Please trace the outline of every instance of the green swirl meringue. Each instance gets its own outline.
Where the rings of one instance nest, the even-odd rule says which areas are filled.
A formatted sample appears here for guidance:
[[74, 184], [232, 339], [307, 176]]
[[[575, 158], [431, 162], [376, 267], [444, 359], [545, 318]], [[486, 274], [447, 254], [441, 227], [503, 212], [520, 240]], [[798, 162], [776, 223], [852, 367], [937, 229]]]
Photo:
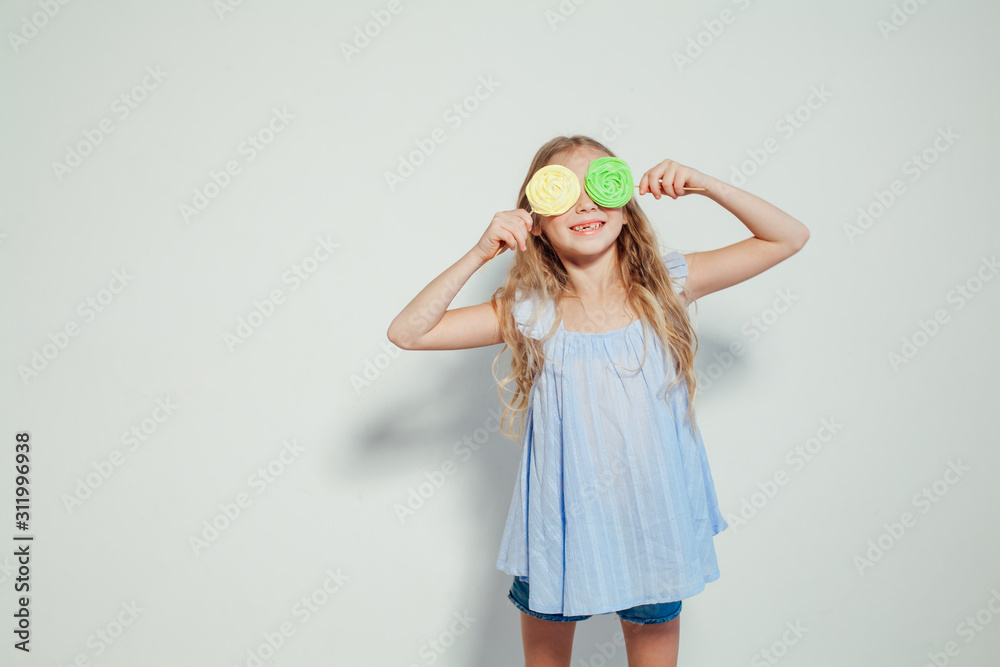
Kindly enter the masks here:
[[623, 160], [613, 157], [602, 157], [591, 162], [586, 175], [585, 184], [586, 192], [593, 201], [602, 207], [617, 208], [624, 206], [631, 198], [633, 194], [634, 184], [632, 173], [629, 167]]
[[580, 195], [580, 184], [579, 179], [575, 173], [563, 165], [547, 165], [536, 171], [527, 185], [525, 193], [533, 212], [546, 216], [556, 216], [565, 213], [576, 203]]

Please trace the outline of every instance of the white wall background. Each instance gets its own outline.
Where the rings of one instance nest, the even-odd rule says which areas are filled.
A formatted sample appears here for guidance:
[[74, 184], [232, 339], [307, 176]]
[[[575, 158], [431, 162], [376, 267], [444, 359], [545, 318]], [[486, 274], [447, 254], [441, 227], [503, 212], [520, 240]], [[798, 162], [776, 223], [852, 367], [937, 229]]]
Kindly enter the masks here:
[[[399, 352], [384, 338], [389, 322], [418, 291], [477, 242], [495, 211], [509, 209], [535, 150], [556, 134], [604, 134], [637, 175], [667, 157], [752, 191], [802, 220], [813, 234], [804, 251], [760, 276], [698, 302], [700, 419], [728, 529], [716, 538], [722, 577], [684, 604], [679, 662], [691, 665], [844, 665], [995, 665], [1000, 649], [1000, 562], [997, 425], [998, 315], [996, 170], [1000, 7], [980, 2], [509, 2], [401, 2], [387, 25], [348, 61], [341, 49], [389, 3], [241, 2], [84, 2], [10, 0], [2, 5], [2, 211], [0, 237], [3, 549], [3, 665], [253, 665], [316, 665], [521, 665], [520, 622], [495, 561], [519, 457], [517, 444], [485, 429], [499, 403], [489, 366], [502, 346], [451, 352]], [[686, 252], [716, 248], [749, 236], [740, 222], [709, 199], [642, 200], [665, 245]], [[31, 654], [14, 650], [14, 435], [31, 433]], [[577, 625], [574, 665], [626, 665], [617, 618], [610, 614]], [[484, 302], [500, 282], [512, 256], [506, 253], [465, 285], [452, 307]], [[437, 128], [447, 139], [395, 189], [384, 177]], [[401, 522], [394, 507], [450, 461], [456, 468], [413, 515]], [[226, 340], [275, 289], [283, 299], [240, 345]], [[196, 215], [181, 213], [231, 160], [240, 170]], [[458, 125], [443, 114], [475, 93], [480, 77], [499, 83]], [[823, 432], [824, 419], [840, 426], [802, 466], [793, 454]], [[228, 526], [197, 550], [191, 543], [213, 521]], [[873, 224], [851, 236], [860, 207], [874, 210]], [[275, 109], [293, 115], [280, 132], [267, 136]], [[268, 143], [251, 158], [242, 142], [259, 133]], [[758, 168], [743, 169], [765, 145], [778, 148]], [[757, 492], [780, 472], [788, 477], [770, 498]], [[456, 445], [478, 432], [489, 439], [477, 452]], [[233, 520], [222, 514], [242, 493], [250, 501]], [[917, 354], [894, 368], [905, 340], [915, 341]], [[795, 302], [774, 318], [773, 305], [783, 291]], [[879, 212], [879, 201], [898, 179], [895, 201]], [[797, 623], [808, 630], [792, 644], [785, 629]], [[255, 471], [270, 466], [280, 474], [263, 484]], [[295, 266], [306, 267], [303, 283], [285, 279]], [[885, 553], [859, 570], [874, 543]], [[674, 57], [691, 47], [696, 57], [680, 67]], [[724, 361], [733, 342], [744, 344], [743, 355]], [[70, 150], [88, 153], [61, 171]], [[935, 336], [920, 331], [941, 312]], [[377, 365], [369, 385], [351, 383]], [[271, 657], [265, 636], [282, 645]]]

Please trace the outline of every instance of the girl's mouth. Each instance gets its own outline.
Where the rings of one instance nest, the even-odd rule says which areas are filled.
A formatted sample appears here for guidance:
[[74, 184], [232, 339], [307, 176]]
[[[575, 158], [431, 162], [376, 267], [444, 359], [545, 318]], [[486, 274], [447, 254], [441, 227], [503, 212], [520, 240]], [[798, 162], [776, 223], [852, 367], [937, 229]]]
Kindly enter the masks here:
[[572, 232], [583, 235], [595, 234], [602, 229], [605, 224], [604, 222], [594, 222], [574, 226], [570, 228]]

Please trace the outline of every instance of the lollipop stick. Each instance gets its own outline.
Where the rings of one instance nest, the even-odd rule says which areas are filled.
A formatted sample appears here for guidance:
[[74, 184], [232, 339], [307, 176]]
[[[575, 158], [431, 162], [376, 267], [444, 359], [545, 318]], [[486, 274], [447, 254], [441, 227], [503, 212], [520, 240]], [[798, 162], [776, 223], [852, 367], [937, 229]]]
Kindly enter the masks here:
[[493, 259], [495, 259], [497, 255], [499, 255], [505, 244], [501, 243], [500, 247], [498, 248], [497, 253], [484, 264], [478, 272], [477, 270], [477, 274], [483, 271]]

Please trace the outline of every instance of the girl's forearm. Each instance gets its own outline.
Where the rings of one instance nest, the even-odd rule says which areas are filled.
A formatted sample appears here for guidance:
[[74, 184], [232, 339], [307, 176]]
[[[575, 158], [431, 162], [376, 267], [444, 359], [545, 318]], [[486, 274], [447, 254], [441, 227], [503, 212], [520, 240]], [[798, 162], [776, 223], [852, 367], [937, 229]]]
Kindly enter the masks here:
[[712, 177], [711, 183], [704, 195], [726, 208], [746, 226], [755, 237], [772, 242], [794, 246], [802, 246], [809, 237], [809, 231], [800, 221], [768, 202], [750, 193]]
[[439, 323], [452, 301], [471, 276], [483, 265], [484, 261], [474, 247], [423, 288], [395, 318], [390, 325], [386, 335], [390, 341], [405, 348], [409, 343], [418, 339]]

